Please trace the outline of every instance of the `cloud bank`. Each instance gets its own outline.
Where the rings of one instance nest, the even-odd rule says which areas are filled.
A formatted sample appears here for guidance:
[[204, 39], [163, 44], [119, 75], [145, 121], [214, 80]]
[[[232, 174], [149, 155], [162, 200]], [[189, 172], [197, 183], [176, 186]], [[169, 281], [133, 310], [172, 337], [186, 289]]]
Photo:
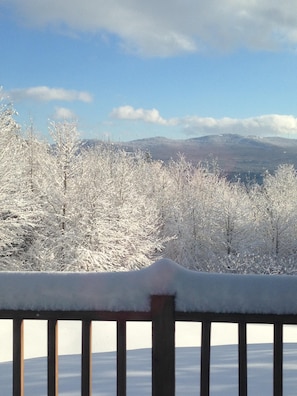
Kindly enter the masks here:
[[113, 109], [110, 116], [115, 119], [122, 120], [134, 120], [166, 126], [177, 126], [181, 129], [183, 133], [189, 136], [197, 136], [215, 134], [219, 134], [234, 133], [243, 135], [270, 136], [282, 135], [287, 136], [297, 135], [297, 118], [291, 115], [284, 115], [272, 114], [240, 119], [227, 117], [221, 118], [190, 116], [178, 118], [172, 118], [166, 119], [161, 116], [157, 109], [149, 110], [140, 108], [135, 109], [131, 106], [125, 106]]
[[184, 133], [188, 135], [227, 133], [233, 133], [245, 135], [247, 134], [260, 136], [263, 135], [267, 136], [282, 135], [290, 136], [291, 135], [297, 135], [297, 118], [291, 115], [285, 115], [271, 114], [269, 115], [265, 115], [254, 117], [240, 119], [232, 118], [221, 118], [221, 119], [197, 117], [186, 117], [180, 120], [180, 124], [182, 125]]
[[235, 0], [207, 0], [152, 0], [148, 1], [130, 0], [114, 0], [110, 1], [102, 0], [45, 0], [41, 1], [31, 0], [2, 0], [3, 4], [12, 9], [21, 21], [32, 27], [38, 27], [49, 26], [59, 32], [62, 28], [74, 32], [109, 33], [117, 36], [120, 40], [123, 47], [146, 56], [172, 56], [180, 53], [200, 51], [206, 48], [211, 48], [227, 51], [237, 48], [248, 48], [254, 50], [274, 50], [286, 48], [295, 49], [297, 41], [297, 2], [293, 0], [282, 2], [275, 0]]
[[72, 90], [68, 90], [61, 88], [52, 88], [45, 86], [38, 86], [22, 89], [16, 89], [8, 91], [7, 94], [13, 101], [31, 100], [48, 102], [49, 101], [68, 101], [66, 102], [77, 101], [85, 102], [87, 103], [92, 102], [92, 96], [88, 92]]

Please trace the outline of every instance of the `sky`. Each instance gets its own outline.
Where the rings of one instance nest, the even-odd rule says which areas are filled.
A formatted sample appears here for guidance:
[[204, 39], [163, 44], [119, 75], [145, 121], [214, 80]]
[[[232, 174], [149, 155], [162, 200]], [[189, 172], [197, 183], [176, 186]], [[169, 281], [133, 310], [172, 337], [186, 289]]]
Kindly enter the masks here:
[[5, 101], [11, 102], [18, 113], [17, 120], [25, 129], [32, 122], [37, 132], [47, 136], [49, 121], [77, 121], [81, 137], [124, 141], [159, 136], [177, 139], [183, 139], [213, 134], [234, 133], [257, 136], [279, 136], [297, 139], [297, 2], [293, 0], [282, 2], [274, 0], [168, 0], [83, 0], [0, 0], [0, 42], [1, 48], [0, 77], [1, 95]]

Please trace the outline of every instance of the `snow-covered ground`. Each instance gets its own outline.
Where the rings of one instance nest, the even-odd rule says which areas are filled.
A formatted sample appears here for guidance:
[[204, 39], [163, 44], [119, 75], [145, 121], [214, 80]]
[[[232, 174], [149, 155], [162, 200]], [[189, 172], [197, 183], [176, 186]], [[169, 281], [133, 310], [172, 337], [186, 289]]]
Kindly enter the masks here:
[[[211, 363], [211, 395], [218, 396], [237, 396], [238, 392], [237, 385], [237, 349], [235, 345], [217, 346], [212, 348]], [[249, 396], [272, 396], [272, 344], [253, 344], [248, 347], [249, 380], [248, 385]], [[193, 396], [199, 394], [199, 375], [200, 349], [196, 347], [177, 348], [176, 355], [176, 396]], [[151, 375], [150, 370], [151, 358], [149, 349], [128, 350], [127, 363], [127, 395], [132, 396], [151, 396]], [[114, 396], [116, 392], [116, 360], [115, 352], [94, 353], [93, 360], [93, 395], [104, 396]], [[64, 355], [59, 358], [59, 396], [80, 396], [80, 355]], [[25, 395], [46, 396], [46, 358], [36, 358], [25, 361]], [[297, 344], [286, 344], [284, 352], [284, 396], [295, 396], [297, 384]], [[0, 394], [7, 396], [12, 394], [11, 378], [12, 362], [0, 363]]]

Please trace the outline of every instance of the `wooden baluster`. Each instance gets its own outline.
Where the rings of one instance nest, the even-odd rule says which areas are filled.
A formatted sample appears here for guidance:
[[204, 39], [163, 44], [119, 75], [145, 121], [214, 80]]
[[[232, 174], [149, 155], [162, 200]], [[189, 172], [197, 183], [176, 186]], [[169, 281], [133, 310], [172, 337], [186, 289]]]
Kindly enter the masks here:
[[58, 396], [58, 321], [55, 319], [48, 319], [48, 342], [47, 369], [48, 375], [47, 379], [48, 383], [48, 396]]
[[211, 343], [210, 345], [211, 337], [211, 321], [202, 321], [201, 348], [201, 367], [200, 371], [201, 375], [200, 382], [200, 396], [209, 396], [210, 382], [210, 355]]
[[92, 339], [91, 335], [92, 331], [92, 322], [89, 320], [82, 320], [82, 351], [81, 374], [81, 396], [92, 396], [92, 349], [91, 347]]
[[23, 319], [14, 319], [13, 322], [13, 396], [24, 396], [24, 324]]
[[283, 325], [280, 323], [274, 323], [274, 353], [273, 376], [273, 396], [282, 396], [283, 392]]
[[239, 392], [239, 396], [247, 396], [247, 341], [246, 328], [246, 324], [245, 322], [242, 322], [238, 323], [238, 365], [239, 363], [238, 370]]
[[117, 323], [117, 396], [126, 396], [126, 380], [127, 376], [126, 359], [126, 320], [118, 320]]

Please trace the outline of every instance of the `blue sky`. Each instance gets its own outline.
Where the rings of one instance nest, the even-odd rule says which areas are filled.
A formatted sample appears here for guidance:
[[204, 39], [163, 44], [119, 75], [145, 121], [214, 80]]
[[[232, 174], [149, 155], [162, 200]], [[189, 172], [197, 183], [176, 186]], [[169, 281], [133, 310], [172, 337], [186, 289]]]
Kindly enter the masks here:
[[123, 141], [155, 136], [181, 139], [219, 133], [238, 133], [244, 135], [297, 137], [297, 4], [295, 0], [288, 0], [284, 3], [272, 0], [219, 0], [150, 0], [83, 0], [0, 0], [0, 42], [1, 46], [0, 81], [3, 96], [11, 100], [19, 114], [17, 119], [24, 127], [32, 119], [38, 132], [46, 135], [49, 120], [77, 120], [82, 137]]

